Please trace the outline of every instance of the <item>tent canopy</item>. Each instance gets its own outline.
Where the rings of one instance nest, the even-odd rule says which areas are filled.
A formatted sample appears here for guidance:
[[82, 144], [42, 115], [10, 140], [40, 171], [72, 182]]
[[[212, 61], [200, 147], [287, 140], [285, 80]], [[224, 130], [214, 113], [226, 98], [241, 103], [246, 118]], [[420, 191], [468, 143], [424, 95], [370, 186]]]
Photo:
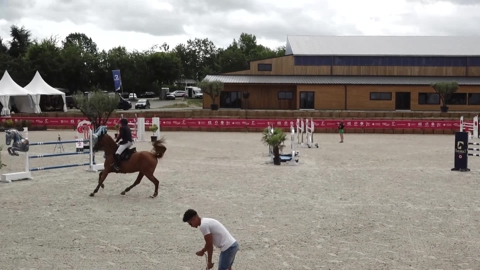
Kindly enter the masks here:
[[[33, 100], [36, 102], [37, 106], [40, 104], [40, 95], [61, 95], [64, 103], [63, 107], [63, 111], [66, 112], [67, 110], [66, 102], [65, 93], [54, 88], [47, 84], [43, 79], [38, 71], [36, 71], [35, 75], [31, 82], [26, 86], [25, 87], [26, 90], [34, 94]], [[38, 110], [40, 110], [40, 107], [38, 107]]]
[[27, 96], [31, 94], [31, 93], [20, 86], [14, 81], [13, 80], [7, 71], [6, 70], [0, 82], [0, 96]]
[[65, 96], [65, 93], [54, 88], [47, 84], [43, 79], [38, 71], [36, 71], [35, 75], [31, 82], [26, 86], [24, 88], [28, 91], [34, 94], [49, 95], [61, 95]]
[[[24, 89], [15, 82], [13, 80], [6, 70], [0, 82], [0, 102], [3, 106], [0, 115], [5, 116], [10, 116], [10, 108], [13, 104], [21, 112], [32, 113], [38, 113], [42, 112], [37, 109], [38, 106], [29, 91]], [[13, 102], [10, 104], [11, 97]]]

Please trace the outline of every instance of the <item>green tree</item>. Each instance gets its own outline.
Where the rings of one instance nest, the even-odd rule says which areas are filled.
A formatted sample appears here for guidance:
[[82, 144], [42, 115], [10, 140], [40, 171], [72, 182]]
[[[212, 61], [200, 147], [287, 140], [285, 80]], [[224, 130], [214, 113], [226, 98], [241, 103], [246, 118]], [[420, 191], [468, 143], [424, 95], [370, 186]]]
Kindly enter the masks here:
[[156, 52], [147, 56], [147, 61], [146, 59], [148, 74], [149, 72], [149, 82], [156, 84], [165, 85], [170, 85], [180, 78], [182, 67], [181, 61], [179, 57], [174, 53], [170, 52]]
[[261, 139], [264, 144], [269, 146], [272, 149], [274, 157], [273, 159], [275, 165], [281, 165], [280, 155], [280, 151], [283, 149], [285, 140], [286, 140], [286, 136], [282, 131], [282, 130], [278, 128], [274, 128], [272, 133], [269, 128], [265, 128], [262, 134], [262, 139]]
[[202, 89], [202, 92], [210, 96], [212, 100], [211, 110], [217, 110], [218, 108], [218, 104], [216, 104], [216, 99], [220, 94], [222, 90], [223, 92], [224, 86], [223, 82], [216, 80], [212, 81], [206, 80], [204, 80], [199, 83], [198, 82], [198, 87]]
[[459, 87], [458, 83], [454, 81], [450, 82], [442, 82], [432, 83], [431, 86], [435, 91], [437, 93], [438, 93], [442, 102], [442, 106], [441, 108], [442, 112], [446, 112], [448, 111], [448, 107], [446, 103], [450, 98], [452, 94], [458, 91]]
[[89, 37], [82, 33], [72, 33], [67, 36], [63, 42], [62, 58], [65, 67], [63, 72], [65, 83], [70, 90], [77, 91], [87, 91], [92, 87], [96, 87], [98, 84], [97, 76], [92, 76], [96, 70], [98, 73], [99, 58], [97, 50], [97, 46]]
[[58, 40], [54, 37], [49, 37], [51, 38], [44, 39], [40, 42], [34, 42], [30, 45], [28, 49], [25, 57], [27, 62], [29, 62], [31, 76], [33, 77], [36, 71], [40, 73], [43, 79], [49, 84], [53, 86], [60, 87], [66, 87], [65, 86], [62, 76], [63, 75], [62, 71], [64, 67], [62, 62], [61, 53], [61, 48], [57, 46]]
[[29, 46], [31, 43], [31, 32], [23, 27], [25, 26], [19, 27], [15, 25], [12, 25], [11, 28], [10, 34], [12, 39], [10, 42], [10, 46], [8, 50], [9, 55], [14, 58], [18, 58], [25, 55]]
[[93, 90], [90, 94], [90, 97], [81, 93], [74, 95], [74, 99], [79, 109], [83, 114], [92, 124], [95, 129], [102, 125], [105, 125], [113, 112], [117, 109], [119, 102], [119, 95], [110, 95], [97, 90]]

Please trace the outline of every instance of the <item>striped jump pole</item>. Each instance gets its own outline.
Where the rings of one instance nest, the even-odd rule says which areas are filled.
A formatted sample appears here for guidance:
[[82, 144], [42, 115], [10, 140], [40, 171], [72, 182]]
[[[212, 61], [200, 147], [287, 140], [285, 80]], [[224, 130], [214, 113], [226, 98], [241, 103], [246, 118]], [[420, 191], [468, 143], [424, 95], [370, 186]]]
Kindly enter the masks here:
[[[38, 171], [84, 166], [88, 166], [87, 171], [92, 172], [97, 172], [105, 167], [103, 164], [96, 164], [95, 160], [95, 156], [93, 150], [93, 133], [91, 129], [89, 129], [89, 140], [74, 140], [62, 141], [40, 142], [29, 143], [29, 146], [48, 145], [56, 144], [61, 143], [76, 143], [80, 141], [87, 142], [89, 143], [89, 151], [82, 152], [78, 152], [56, 153], [50, 154], [28, 155], [28, 152], [25, 153], [25, 171], [16, 173], [2, 174], [0, 181], [9, 183], [13, 181], [20, 180], [29, 180], [33, 179], [31, 172]], [[44, 158], [64, 156], [79, 155], [83, 155], [88, 153], [89, 157], [89, 162], [74, 164], [66, 164], [56, 165], [44, 167], [30, 168], [30, 159]], [[25, 139], [28, 139], [28, 129], [24, 127]]]
[[479, 137], [479, 123], [478, 116], [476, 116], [474, 117], [472, 122], [465, 122], [463, 116], [461, 116], [460, 119], [460, 131], [462, 132], [467, 131], [469, 134], [471, 139], [472, 138], [478, 139]]

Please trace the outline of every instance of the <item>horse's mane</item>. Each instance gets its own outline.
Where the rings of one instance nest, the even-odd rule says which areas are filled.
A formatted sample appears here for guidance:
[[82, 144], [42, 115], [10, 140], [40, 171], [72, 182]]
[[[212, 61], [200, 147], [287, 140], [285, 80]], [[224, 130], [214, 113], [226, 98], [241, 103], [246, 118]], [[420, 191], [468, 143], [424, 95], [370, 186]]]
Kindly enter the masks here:
[[23, 137], [19, 131], [15, 129], [9, 129], [11, 130], [7, 130], [11, 133], [11, 135], [13, 138], [14, 142], [16, 142], [22, 139]]

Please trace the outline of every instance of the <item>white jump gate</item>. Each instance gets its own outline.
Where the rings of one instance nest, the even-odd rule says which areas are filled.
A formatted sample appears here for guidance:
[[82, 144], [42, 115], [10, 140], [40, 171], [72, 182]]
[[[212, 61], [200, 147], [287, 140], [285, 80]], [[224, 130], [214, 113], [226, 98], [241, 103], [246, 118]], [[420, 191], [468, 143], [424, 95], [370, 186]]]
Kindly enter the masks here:
[[[54, 153], [52, 154], [30, 155], [25, 151], [25, 171], [21, 172], [12, 173], [6, 174], [1, 174], [1, 182], [9, 183], [13, 181], [22, 180], [33, 180], [32, 172], [37, 171], [56, 169], [73, 167], [84, 166], [88, 166], [87, 171], [92, 172], [97, 172], [104, 169], [104, 164], [96, 164], [94, 152], [92, 150], [93, 146], [92, 137], [92, 131], [93, 130], [89, 129], [89, 140], [74, 140], [62, 141], [40, 142], [29, 143], [29, 146], [46, 145], [51, 145], [71, 143], [85, 142], [89, 142], [89, 151], [81, 152]], [[84, 154], [89, 154], [89, 162], [82, 163], [78, 164], [66, 164], [43, 167], [31, 168], [30, 167], [29, 159], [44, 158], [62, 156], [77, 155], [81, 155]], [[28, 139], [28, 129], [24, 127], [24, 135], [25, 139]]]

